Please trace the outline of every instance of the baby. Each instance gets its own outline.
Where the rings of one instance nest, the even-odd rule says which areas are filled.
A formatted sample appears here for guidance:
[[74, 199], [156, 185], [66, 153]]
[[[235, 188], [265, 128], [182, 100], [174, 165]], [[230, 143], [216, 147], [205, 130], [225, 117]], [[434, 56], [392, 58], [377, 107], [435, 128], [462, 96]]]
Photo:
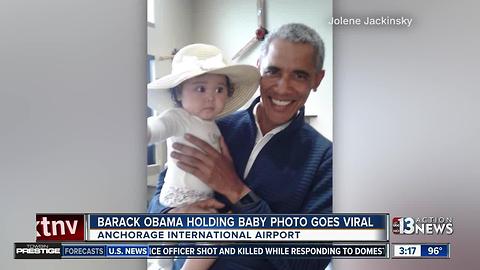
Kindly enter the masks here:
[[[194, 146], [184, 139], [184, 133], [190, 133], [212, 145], [216, 150], [220, 151], [219, 139], [221, 134], [214, 120], [219, 117], [235, 111], [245, 104], [252, 96], [256, 90], [260, 79], [260, 75], [256, 67], [248, 65], [230, 64], [219, 49], [213, 46], [204, 44], [192, 44], [180, 49], [172, 60], [172, 73], [154, 81], [148, 85], [149, 97], [148, 102], [150, 107], [154, 108], [161, 115], [148, 118], [148, 132], [149, 144], [162, 142], [167, 139], [167, 150], [169, 154], [173, 151], [172, 143], [179, 142], [187, 145]], [[167, 171], [159, 198], [161, 204], [167, 207], [177, 207], [213, 197], [213, 190], [196, 177], [178, 168], [175, 160], [168, 155], [167, 160]], [[213, 263], [215, 259], [188, 259], [182, 269], [186, 270], [201, 269], [208, 269]], [[160, 269], [172, 269], [172, 259], [162, 259], [157, 261]], [[177, 108], [172, 108], [174, 104]]]

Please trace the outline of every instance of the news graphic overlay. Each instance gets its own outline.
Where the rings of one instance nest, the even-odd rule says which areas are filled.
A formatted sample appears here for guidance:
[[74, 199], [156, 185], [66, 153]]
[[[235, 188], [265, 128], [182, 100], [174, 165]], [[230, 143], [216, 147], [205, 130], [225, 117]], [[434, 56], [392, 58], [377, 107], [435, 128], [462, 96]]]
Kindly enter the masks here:
[[[454, 226], [453, 217], [441, 217], [426, 216], [422, 217], [392, 217], [392, 233], [399, 236], [422, 235], [427, 236], [452, 235], [454, 232]], [[450, 258], [450, 254], [451, 248], [449, 243], [392, 243], [392, 258], [397, 259], [430, 259], [441, 258], [446, 259]]]
[[14, 243], [14, 258], [17, 259], [59, 259], [62, 257], [61, 252], [61, 243]]
[[85, 214], [36, 214], [36, 242], [49, 241], [81, 241], [85, 240]]
[[79, 244], [61, 243], [61, 259], [70, 258], [74, 259], [77, 258], [106, 258], [106, 244], [91, 245], [93, 244]]
[[342, 258], [345, 257], [371, 258], [388, 258], [388, 244], [337, 244], [333, 245], [319, 244], [261, 244], [254, 244], [248, 243], [246, 244], [207, 245], [186, 245], [178, 246], [150, 245], [150, 257], [175, 256], [215, 257], [224, 256], [231, 256], [284, 257], [301, 258], [324, 257]]
[[322, 244], [288, 244], [284, 243], [264, 244], [251, 243], [235, 244], [189, 244], [183, 245], [161, 244], [114, 244], [110, 243], [106, 244], [72, 243], [15, 243], [15, 259], [130, 259], [161, 258], [176, 256], [185, 256], [201, 258], [214, 257], [233, 257], [237, 256], [264, 257], [319, 258], [320, 257], [347, 258], [388, 258], [389, 254], [389, 248], [388, 244], [336, 244], [332, 245]]
[[414, 258], [418, 259], [420, 258], [425, 259], [425, 258], [429, 259], [436, 258], [450, 258], [450, 244], [426, 244], [424, 243], [420, 244], [392, 244], [392, 258]]
[[382, 214], [324, 215], [249, 215], [217, 214], [213, 215], [197, 214], [188, 215], [182, 214], [175, 215], [149, 214], [116, 215], [112, 214], [89, 214], [88, 219], [87, 241], [178, 241], [186, 242], [191, 241], [208, 241], [212, 242], [223, 241], [248, 242], [320, 242], [347, 241], [351, 242], [358, 241], [388, 241], [388, 215]]
[[[394, 259], [427, 259], [450, 258], [451, 246], [447, 243], [389, 243], [389, 214], [358, 214], [288, 214], [252, 215], [230, 214], [177, 214], [36, 214], [36, 242], [14, 244], [14, 258], [19, 259], [137, 259], [179, 256], [201, 257], [242, 256], [313, 258], [323, 257], [340, 258], [390, 258], [390, 253]], [[453, 218], [427, 217], [392, 217], [392, 233], [406, 236], [414, 234], [439, 235], [453, 233]]]
[[454, 233], [453, 218], [451, 217], [392, 217], [392, 234], [417, 235], [450, 235]]

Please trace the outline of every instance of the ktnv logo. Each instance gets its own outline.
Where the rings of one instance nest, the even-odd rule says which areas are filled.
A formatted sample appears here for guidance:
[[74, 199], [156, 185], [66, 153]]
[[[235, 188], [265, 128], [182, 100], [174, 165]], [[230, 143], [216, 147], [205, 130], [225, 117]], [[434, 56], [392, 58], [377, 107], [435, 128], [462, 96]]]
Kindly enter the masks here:
[[84, 215], [78, 214], [36, 214], [36, 241], [83, 241], [85, 234], [85, 228]]
[[392, 232], [395, 234], [403, 234], [410, 235], [414, 234], [431, 235], [441, 235], [445, 234], [449, 235], [453, 234], [453, 217], [416, 217], [418, 218], [410, 217], [394, 217], [392, 220]]

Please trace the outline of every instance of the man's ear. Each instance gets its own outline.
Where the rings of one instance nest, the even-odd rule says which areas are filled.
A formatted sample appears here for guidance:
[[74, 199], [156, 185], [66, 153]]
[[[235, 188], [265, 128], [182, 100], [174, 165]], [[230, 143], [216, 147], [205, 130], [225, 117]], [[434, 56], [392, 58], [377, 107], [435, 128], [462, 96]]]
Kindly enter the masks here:
[[324, 77], [325, 73], [325, 70], [321, 69], [323, 70], [321, 70], [315, 74], [314, 83], [314, 85], [313, 90], [316, 91], [321, 82]]

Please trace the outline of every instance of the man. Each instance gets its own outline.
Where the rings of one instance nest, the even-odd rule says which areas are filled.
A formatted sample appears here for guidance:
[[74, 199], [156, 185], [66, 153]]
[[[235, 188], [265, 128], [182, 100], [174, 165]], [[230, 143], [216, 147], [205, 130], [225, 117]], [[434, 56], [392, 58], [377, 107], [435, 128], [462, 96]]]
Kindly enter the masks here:
[[[260, 87], [261, 97], [256, 99], [249, 109], [235, 113], [217, 121], [223, 136], [221, 143], [222, 152], [218, 152], [204, 142], [192, 136], [186, 136], [187, 140], [202, 150], [175, 143], [173, 147], [179, 152], [172, 153], [172, 157], [178, 159], [178, 167], [198, 177], [218, 193], [218, 200], [211, 199], [183, 207], [172, 209], [162, 209], [158, 204], [158, 196], [153, 197], [149, 211], [154, 212], [186, 213], [205, 212], [214, 213], [225, 205], [230, 206], [234, 213], [251, 214], [292, 213], [309, 214], [330, 213], [332, 209], [332, 143], [304, 122], [304, 105], [311, 91], [316, 91], [324, 75], [323, 65], [324, 55], [323, 42], [314, 30], [302, 24], [286, 24], [270, 34], [262, 45], [260, 58], [258, 63], [261, 75]], [[211, 269], [323, 269], [330, 260], [307, 259], [233, 257], [218, 259]], [[159, 181], [158, 191], [162, 187], [162, 175]]]

